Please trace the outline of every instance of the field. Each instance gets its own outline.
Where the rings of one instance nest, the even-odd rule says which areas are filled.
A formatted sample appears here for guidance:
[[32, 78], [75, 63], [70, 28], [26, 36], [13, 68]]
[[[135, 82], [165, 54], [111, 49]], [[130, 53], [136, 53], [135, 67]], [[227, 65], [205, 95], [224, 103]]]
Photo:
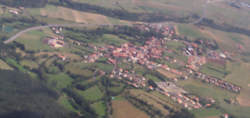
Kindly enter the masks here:
[[207, 36], [201, 33], [203, 32], [200, 32], [198, 28], [192, 25], [186, 24], [178, 24], [177, 27], [179, 29], [177, 29], [180, 35], [185, 36], [189, 38], [195, 40], [193, 39], [202, 38], [207, 38], [204, 36]]
[[20, 64], [24, 67], [28, 67], [31, 71], [31, 69], [37, 69], [39, 66], [37, 63], [31, 60], [22, 60], [21, 62], [20, 60]]
[[130, 90], [130, 95], [142, 100], [146, 102], [147, 104], [152, 105], [153, 108], [156, 109], [160, 110], [162, 114], [163, 113], [165, 115], [169, 114], [169, 111], [168, 110], [164, 108], [164, 105], [168, 106], [173, 109], [178, 109], [178, 106], [174, 106], [177, 105], [167, 97], [156, 92], [150, 92], [150, 93], [140, 90]]
[[48, 84], [52, 87], [58, 89], [56, 90], [60, 90], [69, 86], [72, 84], [73, 79], [71, 78], [67, 75], [63, 73], [59, 73], [59, 74], [52, 75], [48, 75], [49, 79], [48, 77]]
[[37, 31], [31, 31], [27, 33], [26, 33], [19, 37], [16, 41], [24, 45], [25, 46], [25, 50], [32, 51], [38, 51], [47, 50], [51, 50], [51, 48], [46, 44], [44, 44], [43, 39], [44, 38], [48, 35], [45, 32], [40, 30], [35, 30]]
[[75, 109], [72, 105], [70, 101], [70, 97], [69, 99], [68, 96], [64, 94], [61, 96], [60, 97], [58, 100], [59, 104], [60, 104], [65, 108], [70, 111], [74, 112], [78, 112], [79, 111]]
[[190, 80], [180, 81], [177, 83], [181, 86], [183, 86], [183, 88], [189, 92], [199, 96], [205, 97], [211, 97], [215, 99], [216, 101], [216, 106], [217, 104], [220, 108], [219, 111], [223, 113], [226, 112], [226, 113], [230, 113], [237, 117], [242, 118], [248, 118], [248, 112], [250, 108], [248, 107], [243, 107], [236, 103], [237, 104], [229, 104], [225, 102], [225, 99], [229, 100], [232, 99], [236, 99], [238, 95], [216, 87], [211, 85], [207, 85], [206, 83], [202, 83], [198, 80], [196, 80], [188, 79]]
[[0, 69], [11, 70], [13, 70], [13, 68], [12, 68], [2, 60], [0, 58]]
[[101, 99], [103, 96], [103, 94], [98, 87], [99, 86], [94, 86], [90, 88], [89, 88], [86, 90], [85, 91], [77, 90], [78, 93], [83, 96], [86, 100], [91, 101], [95, 101]]
[[113, 117], [116, 118], [149, 118], [149, 116], [147, 116], [147, 114], [141, 111], [136, 108], [131, 104], [128, 101], [124, 100], [116, 100], [112, 101], [112, 107], [114, 111], [113, 112]]
[[106, 107], [104, 103], [105, 102], [100, 101], [98, 102], [94, 102], [96, 103], [91, 104], [91, 107], [95, 110], [98, 115], [98, 116], [103, 117], [101, 116], [105, 116], [106, 110], [105, 112], [106, 108]]
[[250, 78], [249, 80], [250, 74], [250, 64], [248, 63], [228, 63], [228, 70], [232, 71], [232, 73], [226, 77], [226, 80], [241, 86], [242, 87], [242, 91], [238, 97], [237, 98], [237, 99], [239, 102], [241, 106], [243, 106], [250, 107]]
[[196, 118], [213, 118], [211, 117], [216, 118], [220, 118], [220, 117], [222, 114], [220, 110], [213, 108], [209, 108], [205, 109], [202, 109], [190, 111], [195, 115]]
[[217, 78], [222, 79], [226, 76], [229, 72], [224, 69], [226, 68], [219, 66], [221, 65], [210, 64], [208, 63], [202, 66], [200, 71], [203, 73]]

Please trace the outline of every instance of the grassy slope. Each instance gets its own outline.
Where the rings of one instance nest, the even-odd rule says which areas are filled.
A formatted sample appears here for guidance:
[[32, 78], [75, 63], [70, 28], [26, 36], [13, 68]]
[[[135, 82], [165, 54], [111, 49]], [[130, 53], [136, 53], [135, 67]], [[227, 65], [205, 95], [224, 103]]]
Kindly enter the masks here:
[[103, 96], [103, 94], [97, 86], [94, 86], [84, 91], [78, 90], [77, 91], [79, 94], [83, 96], [86, 100], [91, 101], [95, 101], [101, 99]]
[[149, 118], [149, 116], [148, 116], [143, 112], [139, 110], [127, 101], [125, 100], [114, 100], [116, 101], [112, 101], [113, 115], [114, 118]]

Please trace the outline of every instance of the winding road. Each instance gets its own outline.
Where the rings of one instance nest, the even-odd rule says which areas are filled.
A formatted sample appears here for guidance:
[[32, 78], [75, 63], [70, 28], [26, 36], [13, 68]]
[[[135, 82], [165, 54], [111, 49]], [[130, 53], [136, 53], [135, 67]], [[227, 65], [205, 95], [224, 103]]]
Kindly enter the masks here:
[[98, 26], [96, 25], [101, 26], [113, 26], [113, 23], [112, 25], [110, 24], [48, 24], [50, 25], [39, 26], [35, 26], [21, 31], [16, 34], [8, 39], [4, 41], [4, 44], [7, 44], [14, 41], [15, 40], [20, 36], [27, 32], [35, 30], [43, 29], [51, 27], [78, 27], [93, 26]]

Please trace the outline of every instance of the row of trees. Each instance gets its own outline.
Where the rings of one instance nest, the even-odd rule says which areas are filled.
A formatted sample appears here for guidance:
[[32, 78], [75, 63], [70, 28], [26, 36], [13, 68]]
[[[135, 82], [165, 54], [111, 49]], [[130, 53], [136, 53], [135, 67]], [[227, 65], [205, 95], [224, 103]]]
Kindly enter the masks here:
[[35, 8], [40, 7], [38, 8], [43, 7], [48, 3], [48, 0], [0, 0], [0, 3], [6, 5], [14, 7], [30, 7]]

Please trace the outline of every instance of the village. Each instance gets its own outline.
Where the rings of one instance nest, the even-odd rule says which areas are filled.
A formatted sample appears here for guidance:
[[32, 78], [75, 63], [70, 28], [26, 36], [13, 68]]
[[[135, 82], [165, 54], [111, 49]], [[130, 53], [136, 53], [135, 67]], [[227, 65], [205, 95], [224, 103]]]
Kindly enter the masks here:
[[[93, 49], [95, 52], [89, 55], [85, 55], [82, 62], [87, 63], [95, 63], [98, 59], [102, 58], [107, 58], [107, 63], [112, 64], [114, 67], [111, 73], [102, 72], [104, 74], [108, 74], [110, 78], [116, 78], [121, 81], [136, 88], [147, 88], [154, 91], [155, 90], [164, 95], [170, 97], [174, 101], [179, 104], [188, 109], [199, 109], [203, 107], [209, 107], [216, 102], [211, 98], [210, 102], [204, 106], [199, 102], [200, 98], [196, 96], [190, 96], [186, 91], [179, 87], [175, 83], [181, 78], [170, 78], [170, 82], [157, 82], [155, 87], [149, 86], [147, 82], [149, 79], [140, 75], [136, 74], [134, 70], [126, 70], [122, 68], [117, 67], [121, 60], [131, 63], [138, 64], [150, 70], [162, 69], [180, 77], [186, 79], [195, 75], [195, 80], [200, 80], [205, 83], [211, 84], [221, 88], [232, 92], [239, 93], [241, 88], [236, 85], [230, 83], [204, 74], [199, 71], [200, 67], [208, 62], [211, 62], [223, 65], [226, 59], [229, 59], [231, 55], [227, 52], [217, 52], [210, 49], [207, 53], [203, 52], [202, 47], [198, 46], [199, 44], [192, 42], [185, 41], [179, 40], [181, 42], [187, 46], [182, 49], [183, 55], [188, 57], [187, 64], [179, 60], [171, 58], [167, 56], [162, 56], [166, 53], [170, 53], [173, 51], [166, 46], [169, 40], [178, 40], [172, 38], [175, 34], [174, 28], [170, 26], [150, 24], [140, 24], [133, 26], [139, 30], [148, 32], [152, 30], [163, 35], [165, 38], [158, 38], [154, 36], [146, 40], [144, 44], [140, 46], [130, 43], [126, 43], [119, 45], [121, 46], [108, 45], [100, 47], [94, 45], [88, 44], [88, 48]], [[62, 27], [52, 27], [51, 30], [59, 36], [55, 37], [48, 37], [43, 41], [51, 47], [56, 48], [61, 48], [65, 45], [64, 41], [64, 37], [59, 35], [62, 31]], [[155, 62], [155, 60], [161, 60], [168, 61], [172, 63], [178, 63], [186, 68], [180, 70], [172, 68], [165, 64]], [[205, 42], [201, 41], [197, 43], [212, 45], [212, 42]], [[67, 58], [61, 55], [57, 56], [63, 60]], [[78, 42], [71, 42], [77, 45], [82, 45]]]

